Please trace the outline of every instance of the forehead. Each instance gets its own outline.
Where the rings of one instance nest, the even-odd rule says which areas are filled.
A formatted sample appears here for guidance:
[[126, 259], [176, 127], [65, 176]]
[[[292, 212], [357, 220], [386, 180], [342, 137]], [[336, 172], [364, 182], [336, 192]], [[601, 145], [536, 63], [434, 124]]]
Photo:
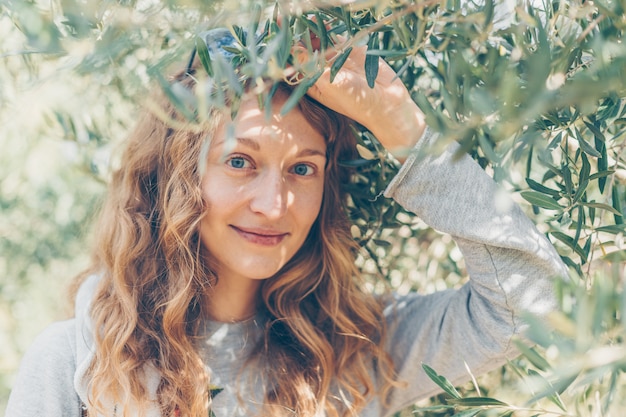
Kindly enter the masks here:
[[326, 147], [326, 141], [319, 129], [311, 123], [297, 107], [294, 108], [285, 115], [281, 115], [280, 111], [287, 98], [285, 94], [277, 94], [273, 100], [271, 109], [261, 108], [255, 96], [243, 100], [236, 117], [233, 122], [234, 136], [238, 138], [248, 138], [258, 140], [268, 138], [272, 138], [299, 142], [311, 146]]

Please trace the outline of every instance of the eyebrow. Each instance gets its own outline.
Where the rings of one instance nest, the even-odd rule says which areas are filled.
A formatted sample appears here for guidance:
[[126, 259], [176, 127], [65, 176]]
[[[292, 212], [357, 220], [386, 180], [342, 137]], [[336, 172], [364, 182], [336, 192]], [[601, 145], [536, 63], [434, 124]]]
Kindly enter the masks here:
[[260, 146], [258, 142], [254, 141], [253, 139], [242, 137], [237, 137], [236, 139], [239, 143], [256, 151], [260, 151]]
[[303, 150], [299, 152], [296, 156], [298, 157], [311, 156], [320, 156], [326, 158], [326, 153], [315, 149], [303, 149]]
[[[244, 146], [248, 147], [256, 151], [260, 151], [260, 146], [258, 142], [252, 139], [244, 137], [236, 137], [237, 142]], [[315, 149], [310, 148], [306, 148], [297, 153], [296, 157], [316, 156], [320, 156], [326, 158], [327, 156], [325, 152]], [[218, 143], [217, 145], [223, 144], [226, 140]]]

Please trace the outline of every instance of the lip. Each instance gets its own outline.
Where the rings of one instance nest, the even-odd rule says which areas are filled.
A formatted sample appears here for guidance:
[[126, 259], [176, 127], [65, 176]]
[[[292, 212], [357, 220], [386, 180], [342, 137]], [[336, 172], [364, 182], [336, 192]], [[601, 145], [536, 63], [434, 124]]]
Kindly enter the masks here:
[[288, 233], [278, 231], [270, 229], [254, 228], [244, 228], [231, 225], [230, 226], [233, 230], [239, 234], [242, 238], [251, 243], [266, 246], [275, 246], [281, 243], [284, 238], [288, 236]]

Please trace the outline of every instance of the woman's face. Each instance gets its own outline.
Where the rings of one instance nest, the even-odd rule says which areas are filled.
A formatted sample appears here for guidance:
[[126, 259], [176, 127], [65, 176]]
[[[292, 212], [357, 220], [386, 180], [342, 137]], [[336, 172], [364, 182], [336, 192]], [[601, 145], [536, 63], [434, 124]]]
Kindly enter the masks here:
[[207, 206], [207, 212], [201, 223], [201, 239], [220, 280], [266, 279], [279, 271], [301, 247], [319, 213], [323, 197], [326, 145], [323, 136], [310, 125], [299, 110], [294, 109], [284, 116], [280, 116], [279, 111], [285, 100], [283, 95], [277, 94], [269, 121], [255, 98], [242, 102], [235, 122], [234, 135], [228, 135], [223, 125], [213, 138], [202, 183], [202, 193]]

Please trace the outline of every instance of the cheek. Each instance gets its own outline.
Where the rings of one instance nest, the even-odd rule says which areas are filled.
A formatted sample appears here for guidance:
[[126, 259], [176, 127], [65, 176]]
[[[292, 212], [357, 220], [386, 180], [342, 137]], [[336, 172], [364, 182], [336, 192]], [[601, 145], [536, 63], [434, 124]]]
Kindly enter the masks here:
[[214, 176], [211, 179], [203, 181], [201, 190], [204, 204], [204, 209], [203, 218], [201, 222], [201, 234], [206, 235], [211, 229], [224, 222], [227, 215], [237, 203], [235, 199], [238, 193]]
[[235, 201], [238, 195], [237, 190], [225, 179], [209, 171], [207, 172], [201, 186], [202, 196], [206, 209], [211, 211], [215, 210], [220, 211], [221, 207], [235, 204]]
[[324, 187], [322, 181], [321, 184], [317, 184], [307, 187], [300, 191], [298, 198], [296, 198], [293, 210], [298, 216], [302, 224], [306, 224], [309, 228], [316, 220], [320, 212], [323, 199]]

